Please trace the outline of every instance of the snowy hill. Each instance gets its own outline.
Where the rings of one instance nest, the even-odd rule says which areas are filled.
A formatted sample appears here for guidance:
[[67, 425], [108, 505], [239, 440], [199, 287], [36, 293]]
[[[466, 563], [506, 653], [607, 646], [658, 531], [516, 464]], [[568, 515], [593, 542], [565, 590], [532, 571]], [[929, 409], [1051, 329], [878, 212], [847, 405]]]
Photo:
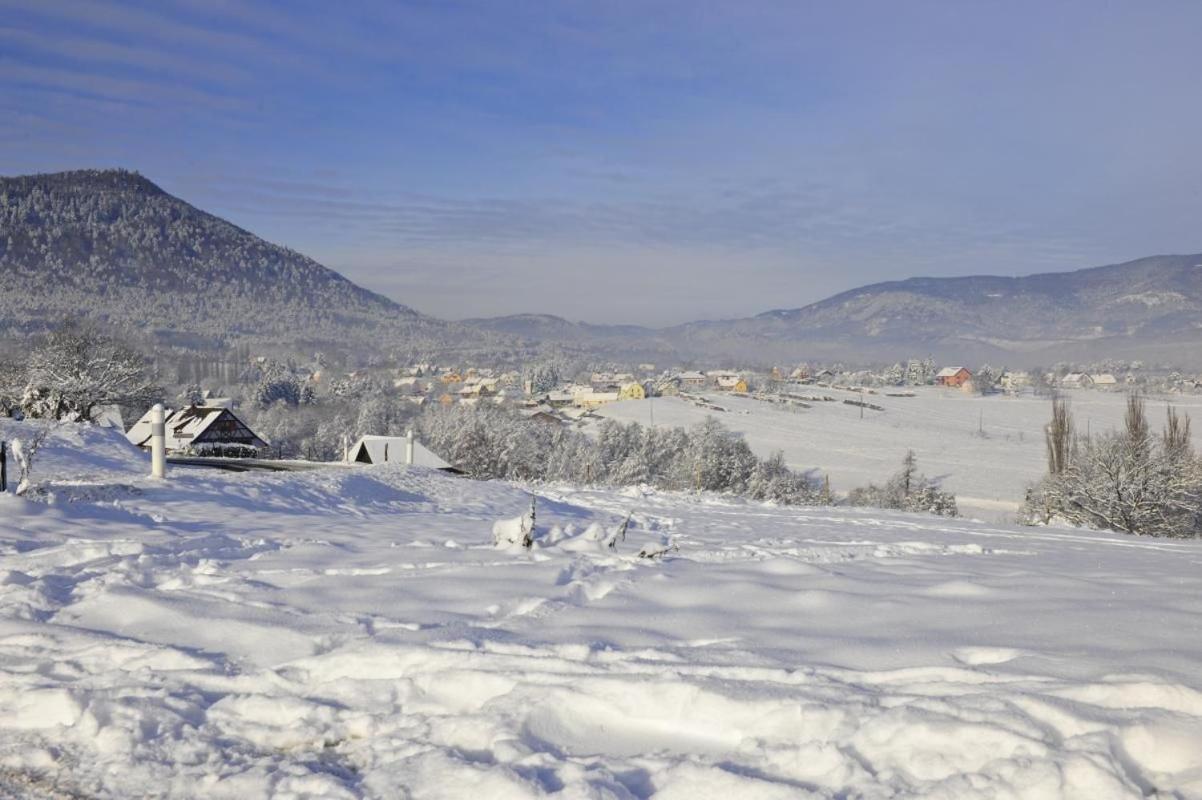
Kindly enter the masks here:
[[891, 359], [929, 352], [946, 358], [999, 359], [1008, 355], [1027, 364], [1090, 357], [1163, 357], [1202, 367], [1197, 345], [1202, 344], [1202, 254], [1149, 257], [1126, 263], [1069, 272], [1014, 277], [979, 276], [946, 278], [914, 278], [862, 287], [801, 308], [771, 311], [748, 319], [695, 323], [672, 332], [675, 337], [694, 340], [700, 348], [752, 352], [761, 347], [771, 353], [796, 352], [800, 343], [809, 346], [812, 357]]
[[139, 174], [121, 170], [87, 171], [0, 178], [0, 284], [0, 335], [39, 329], [70, 315], [88, 315], [142, 331], [147, 324], [158, 340], [188, 345], [252, 338], [299, 344], [306, 342], [404, 342], [412, 346], [461, 347], [483, 342], [481, 333], [429, 318], [359, 286], [297, 252], [273, 244], [170, 195]]
[[[1202, 654], [1202, 545], [1067, 530], [1027, 529], [880, 512], [775, 507], [708, 496], [540, 488], [534, 549], [493, 547], [492, 524], [519, 516], [529, 503], [525, 489], [388, 466], [258, 476], [176, 470], [165, 484], [144, 479], [145, 457], [105, 434], [69, 426], [51, 436], [42, 477], [57, 500], [49, 505], [0, 496], [0, 796], [40, 797], [379, 798], [398, 797], [782, 798], [915, 797], [1202, 798]], [[630, 512], [631, 530], [613, 551], [601, 543]], [[640, 548], [670, 541], [678, 548], [661, 559], [638, 558]], [[4, 421], [0, 436], [27, 435], [31, 426]]]

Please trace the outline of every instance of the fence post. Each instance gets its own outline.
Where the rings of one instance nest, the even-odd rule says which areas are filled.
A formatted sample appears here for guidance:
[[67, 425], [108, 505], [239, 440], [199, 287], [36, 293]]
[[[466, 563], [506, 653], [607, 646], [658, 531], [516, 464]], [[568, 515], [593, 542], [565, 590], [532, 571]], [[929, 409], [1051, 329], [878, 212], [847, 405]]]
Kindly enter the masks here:
[[409, 466], [413, 465], [415, 461], [415, 437], [413, 429], [411, 428], [407, 430], [406, 437], [405, 464]]
[[7, 493], [7, 444], [5, 440], [0, 440], [0, 493]]

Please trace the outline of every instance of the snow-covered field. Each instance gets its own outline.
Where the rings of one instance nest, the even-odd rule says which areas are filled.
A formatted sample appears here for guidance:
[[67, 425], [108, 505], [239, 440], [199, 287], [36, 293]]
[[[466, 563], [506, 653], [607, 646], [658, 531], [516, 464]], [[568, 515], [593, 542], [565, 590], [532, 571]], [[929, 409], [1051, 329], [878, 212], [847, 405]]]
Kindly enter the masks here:
[[[70, 428], [55, 434], [39, 467], [57, 501], [47, 504], [0, 497], [0, 796], [28, 797], [615, 798], [1202, 798], [1202, 544], [841, 509], [777, 508], [710, 497], [538, 488], [538, 543], [532, 551], [493, 548], [493, 523], [520, 515], [530, 501], [522, 488], [388, 466], [265, 476], [177, 470], [165, 484], [144, 479], [147, 464], [114, 433]], [[597, 543], [633, 511], [629, 537], [612, 552]], [[670, 541], [679, 548], [662, 559], [638, 559], [639, 548]], [[21, 426], [0, 422], [0, 435], [11, 436]]]
[[[907, 449], [914, 449], [921, 469], [929, 476], [943, 478], [944, 487], [955, 493], [963, 515], [994, 521], [1012, 520], [1028, 485], [1038, 480], [1047, 469], [1043, 429], [1050, 417], [1050, 400], [1030, 396], [973, 396], [956, 390], [917, 388], [914, 397], [889, 397], [883, 393], [870, 395], [819, 387], [805, 387], [804, 392], [836, 398], [836, 402], [817, 402], [809, 409], [791, 409], [754, 399], [713, 392], [704, 395], [729, 411], [715, 412], [674, 397], [625, 401], [601, 407], [598, 413], [606, 417], [661, 426], [689, 426], [711, 415], [742, 435], [761, 458], [781, 449], [791, 467], [830, 475], [833, 490], [844, 492], [871, 482], [881, 482], [898, 469]], [[1079, 429], [1094, 433], [1121, 425], [1126, 399], [1125, 393], [1083, 390], [1067, 392]], [[1202, 395], [1148, 398], [1149, 418], [1159, 430], [1166, 401], [1200, 422], [1194, 426], [1195, 444], [1202, 448]], [[885, 411], [864, 410], [841, 402], [845, 399], [864, 399]]]

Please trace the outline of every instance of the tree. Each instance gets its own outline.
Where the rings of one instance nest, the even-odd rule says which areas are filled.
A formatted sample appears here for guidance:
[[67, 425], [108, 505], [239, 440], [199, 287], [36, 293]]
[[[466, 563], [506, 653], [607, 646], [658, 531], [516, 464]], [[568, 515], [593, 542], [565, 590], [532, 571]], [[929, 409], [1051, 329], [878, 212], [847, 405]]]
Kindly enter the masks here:
[[87, 326], [69, 322], [50, 335], [31, 352], [21, 406], [27, 415], [40, 418], [91, 420], [98, 407], [113, 404], [144, 407], [162, 398], [163, 391], [153, 380], [151, 366], [144, 356], [132, 348]]
[[1133, 395], [1129, 397], [1122, 431], [1075, 438], [1069, 447], [1063, 446], [1072, 422], [1060, 418], [1066, 414], [1061, 404], [1055, 404], [1048, 437], [1049, 473], [1029, 491], [1019, 520], [1031, 524], [1060, 519], [1076, 525], [1135, 534], [1181, 537], [1197, 536], [1202, 528], [1202, 468], [1189, 443], [1189, 419], [1169, 408], [1164, 431], [1159, 440], [1152, 435], [1143, 399]]
[[907, 451], [900, 470], [891, 477], [883, 487], [872, 484], [854, 489], [847, 496], [850, 505], [930, 513], [943, 516], [957, 516], [958, 512], [954, 495], [939, 489], [938, 483], [918, 472], [915, 454], [911, 451]]

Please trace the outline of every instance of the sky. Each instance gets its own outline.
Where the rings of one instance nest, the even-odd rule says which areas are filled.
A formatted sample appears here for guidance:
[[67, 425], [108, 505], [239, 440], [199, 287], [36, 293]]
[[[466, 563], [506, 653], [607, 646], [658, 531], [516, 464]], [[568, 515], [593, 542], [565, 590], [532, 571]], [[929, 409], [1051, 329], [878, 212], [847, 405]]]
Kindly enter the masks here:
[[250, 2], [218, 0], [0, 0], [0, 175], [112, 166], [137, 170], [171, 193], [277, 243], [297, 249], [360, 283], [428, 314], [453, 319], [538, 311], [584, 321], [662, 325], [797, 307], [863, 284], [918, 275], [1015, 274], [1076, 269], [1156, 254], [1202, 252], [1202, 50], [1202, 2], [1152, 2], [848, 2], [665, 0]]

